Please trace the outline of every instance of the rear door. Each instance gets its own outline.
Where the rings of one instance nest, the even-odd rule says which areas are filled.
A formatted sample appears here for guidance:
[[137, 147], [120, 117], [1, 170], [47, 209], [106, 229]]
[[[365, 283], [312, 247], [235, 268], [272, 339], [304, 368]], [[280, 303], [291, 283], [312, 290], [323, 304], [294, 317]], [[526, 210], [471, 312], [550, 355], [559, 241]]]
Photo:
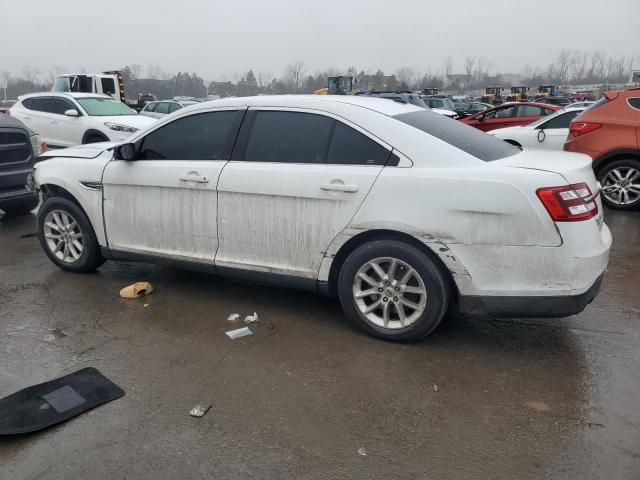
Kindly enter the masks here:
[[349, 125], [330, 116], [311, 111], [291, 109], [250, 110], [245, 119], [232, 159], [223, 170], [218, 187], [219, 203], [219, 247], [215, 262], [218, 269], [243, 269], [316, 279], [323, 253], [336, 235], [347, 226], [366, 196], [390, 155], [390, 148], [353, 125]]
[[562, 113], [538, 125], [531, 133], [528, 146], [531, 148], [535, 148], [555, 150], [562, 150], [568, 134], [570, 122], [582, 111], [576, 110]]
[[26, 110], [15, 116], [24, 122], [28, 126], [40, 135], [41, 139], [49, 145], [53, 147], [57, 146], [61, 146], [60, 140], [57, 136], [53, 125], [51, 122], [53, 115], [53, 97], [32, 97], [24, 100], [22, 103]]
[[217, 220], [217, 185], [220, 173], [227, 162], [244, 111], [236, 108], [194, 113], [180, 117], [155, 129], [136, 142], [138, 151], [136, 161], [111, 161], [104, 170], [103, 181], [105, 226], [109, 247], [115, 250], [213, 264], [218, 243]]

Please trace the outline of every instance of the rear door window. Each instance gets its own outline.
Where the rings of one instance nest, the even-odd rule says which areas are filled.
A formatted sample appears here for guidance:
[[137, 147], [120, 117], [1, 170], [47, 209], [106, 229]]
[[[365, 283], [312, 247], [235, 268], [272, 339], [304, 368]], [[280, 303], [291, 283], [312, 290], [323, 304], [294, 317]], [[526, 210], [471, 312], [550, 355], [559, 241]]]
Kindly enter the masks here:
[[571, 122], [577, 115], [582, 112], [577, 110], [564, 113], [553, 118], [549, 120], [544, 123], [538, 128], [545, 129], [568, 129]]
[[102, 78], [101, 80], [102, 92], [105, 94], [114, 94], [115, 92], [115, 84], [114, 79], [110, 78]]
[[427, 110], [423, 111], [400, 114], [393, 117], [398, 120], [441, 140], [483, 161], [492, 161], [504, 158], [520, 153], [520, 149], [491, 135], [457, 121]]
[[229, 146], [231, 135], [235, 133], [237, 127], [239, 111], [221, 111], [196, 114], [180, 118], [148, 134], [142, 141], [138, 157], [142, 160], [223, 160], [229, 159], [230, 151]]
[[521, 117], [543, 116], [542, 108], [534, 105], [521, 105], [518, 107], [517, 116]]
[[154, 113], [164, 114], [168, 114], [169, 112], [169, 102], [159, 102], [156, 107], [154, 111]]
[[52, 113], [54, 109], [53, 98], [49, 97], [42, 98], [32, 98], [30, 104], [29, 108], [32, 110], [49, 113]]
[[182, 108], [182, 105], [175, 103], [171, 102], [169, 108], [169, 113], [172, 113]]
[[243, 159], [249, 161], [296, 163], [324, 163], [326, 156], [330, 137], [333, 126], [333, 119], [320, 115], [299, 112], [279, 111], [257, 111], [255, 116]]
[[341, 122], [336, 121], [327, 157], [327, 163], [334, 164], [384, 165], [389, 157], [389, 151], [366, 136]]

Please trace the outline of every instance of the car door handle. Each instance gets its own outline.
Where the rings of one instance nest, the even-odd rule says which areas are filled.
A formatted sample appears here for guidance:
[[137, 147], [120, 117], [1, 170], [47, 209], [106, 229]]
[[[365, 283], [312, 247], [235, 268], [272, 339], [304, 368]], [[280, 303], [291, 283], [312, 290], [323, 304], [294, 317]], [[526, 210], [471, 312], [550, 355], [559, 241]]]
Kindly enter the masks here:
[[209, 177], [195, 173], [190, 173], [188, 174], [182, 175], [179, 177], [181, 182], [209, 183]]
[[322, 184], [320, 188], [326, 191], [340, 191], [350, 193], [356, 193], [359, 189], [357, 185], [350, 184], [336, 183], [330, 183], [328, 184]]

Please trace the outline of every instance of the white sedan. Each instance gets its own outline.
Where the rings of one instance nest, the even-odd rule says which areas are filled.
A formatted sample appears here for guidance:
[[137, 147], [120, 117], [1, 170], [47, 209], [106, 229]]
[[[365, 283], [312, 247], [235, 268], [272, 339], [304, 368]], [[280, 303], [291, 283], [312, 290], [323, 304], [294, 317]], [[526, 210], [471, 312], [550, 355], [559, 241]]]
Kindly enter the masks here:
[[11, 107], [9, 114], [20, 120], [39, 134], [42, 139], [51, 148], [67, 147], [82, 144], [109, 141], [122, 142], [140, 129], [155, 123], [155, 119], [139, 115], [127, 106], [107, 95], [67, 92], [63, 93], [48, 92], [21, 96], [18, 102]]
[[541, 118], [525, 126], [517, 126], [497, 129], [489, 131], [487, 133], [518, 147], [534, 149], [562, 150], [569, 132], [569, 126], [572, 120], [584, 110], [584, 108], [571, 108], [570, 107]]
[[82, 273], [97, 268], [106, 260], [158, 262], [215, 272], [224, 276], [302, 288], [338, 297], [348, 318], [371, 335], [390, 340], [413, 341], [431, 334], [454, 303], [462, 311], [504, 316], [565, 316], [579, 313], [597, 295], [608, 260], [612, 236], [603, 221], [602, 208], [589, 156], [560, 152], [524, 152], [481, 131], [414, 105], [361, 96], [265, 96], [217, 100], [181, 109], [131, 137], [127, 144], [87, 145], [45, 154], [50, 159], [37, 163], [34, 186], [44, 198], [38, 213], [39, 239], [46, 255], [63, 270]]

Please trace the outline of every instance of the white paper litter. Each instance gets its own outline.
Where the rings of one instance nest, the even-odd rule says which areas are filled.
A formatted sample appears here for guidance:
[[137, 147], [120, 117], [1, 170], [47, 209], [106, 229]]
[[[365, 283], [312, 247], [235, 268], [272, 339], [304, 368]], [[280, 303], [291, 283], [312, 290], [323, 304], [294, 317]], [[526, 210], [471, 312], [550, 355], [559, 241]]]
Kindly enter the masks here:
[[253, 315], [254, 316], [246, 316], [244, 321], [246, 322], [244, 323], [251, 323], [255, 322], [259, 320], [258, 315], [255, 311]]
[[240, 314], [236, 313], [232, 313], [228, 318], [228, 321], [234, 321], [240, 318]]
[[195, 417], [202, 417], [211, 407], [211, 405], [206, 405], [204, 406], [199, 404], [190, 410], [189, 415]]
[[245, 336], [250, 335], [253, 333], [249, 328], [250, 327], [244, 327], [242, 328], [229, 331], [226, 332], [225, 335], [232, 339], [240, 338]]

